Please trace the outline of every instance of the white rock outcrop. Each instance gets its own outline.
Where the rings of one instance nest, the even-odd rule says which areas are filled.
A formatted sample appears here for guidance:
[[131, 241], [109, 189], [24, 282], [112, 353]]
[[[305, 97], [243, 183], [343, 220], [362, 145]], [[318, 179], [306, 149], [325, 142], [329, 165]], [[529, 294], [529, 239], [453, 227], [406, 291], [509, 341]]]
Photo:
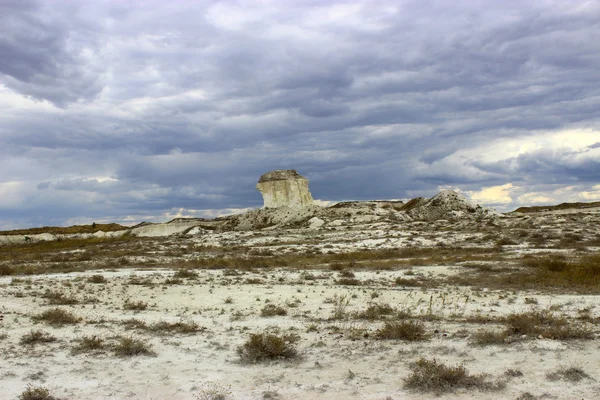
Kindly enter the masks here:
[[409, 216], [417, 220], [430, 220], [453, 219], [488, 218], [496, 218], [499, 214], [492, 209], [473, 204], [462, 194], [451, 190], [443, 190], [435, 196], [425, 201], [419, 199], [416, 206], [408, 211]]
[[261, 176], [256, 187], [262, 194], [264, 202], [264, 208], [292, 207], [292, 208], [309, 206], [313, 205], [313, 199], [308, 187], [309, 181], [294, 170], [276, 170], [267, 173]]

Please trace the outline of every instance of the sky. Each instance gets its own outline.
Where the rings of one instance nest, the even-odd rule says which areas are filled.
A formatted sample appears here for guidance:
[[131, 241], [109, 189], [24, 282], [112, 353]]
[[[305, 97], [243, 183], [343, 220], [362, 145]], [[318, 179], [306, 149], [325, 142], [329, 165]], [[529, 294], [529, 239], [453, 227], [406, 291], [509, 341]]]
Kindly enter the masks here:
[[432, 196], [444, 188], [458, 190], [474, 201], [506, 212], [522, 205], [556, 204], [565, 201], [600, 201], [600, 2], [596, 0], [414, 0], [406, 1], [248, 0], [244, 1], [0, 0], [0, 230], [37, 226], [106, 222], [133, 224], [143, 221], [166, 221], [178, 216], [209, 217], [234, 213], [262, 206], [262, 197], [255, 187], [260, 175], [275, 169], [294, 169], [309, 179], [312, 196], [325, 204], [342, 200], [395, 199]]

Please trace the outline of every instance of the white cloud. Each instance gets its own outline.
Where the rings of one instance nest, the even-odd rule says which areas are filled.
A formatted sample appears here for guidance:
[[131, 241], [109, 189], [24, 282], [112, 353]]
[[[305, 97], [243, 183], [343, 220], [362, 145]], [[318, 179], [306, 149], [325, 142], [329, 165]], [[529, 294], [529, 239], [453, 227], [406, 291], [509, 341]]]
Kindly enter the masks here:
[[476, 203], [497, 205], [500, 204], [504, 205], [512, 203], [513, 199], [511, 195], [511, 191], [514, 187], [512, 183], [508, 183], [503, 185], [489, 187], [485, 187], [478, 191], [467, 191], [468, 196], [470, 196], [472, 200], [478, 202]]

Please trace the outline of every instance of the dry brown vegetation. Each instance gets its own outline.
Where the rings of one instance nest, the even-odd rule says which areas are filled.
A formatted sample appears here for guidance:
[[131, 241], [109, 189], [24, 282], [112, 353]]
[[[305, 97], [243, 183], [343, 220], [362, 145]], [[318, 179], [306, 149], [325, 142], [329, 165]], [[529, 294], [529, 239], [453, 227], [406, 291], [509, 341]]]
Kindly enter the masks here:
[[471, 375], [464, 366], [458, 365], [451, 367], [440, 363], [435, 359], [430, 360], [422, 358], [411, 365], [411, 373], [404, 381], [406, 388], [422, 392], [434, 392], [439, 394], [456, 390], [460, 388], [486, 390], [493, 389], [494, 385], [488, 382], [484, 375]]
[[[307, 232], [271, 231], [228, 234], [218, 241], [208, 235], [153, 238], [78, 239], [0, 246], [0, 275], [8, 276], [0, 289], [11, 304], [42, 308], [32, 315], [15, 306], [3, 319], [19, 329], [18, 333], [0, 335], [14, 368], [19, 368], [17, 350], [51, 361], [45, 353], [63, 352], [75, 362], [113, 360], [115, 356], [157, 355], [157, 360], [133, 360], [137, 368], [162, 383], [180, 387], [185, 383], [175, 377], [160, 377], [147, 364], [168, 359], [174, 371], [189, 371], [188, 357], [174, 357], [175, 353], [198, 354], [195, 367], [204, 374], [211, 361], [229, 375], [233, 367], [246, 388], [254, 384], [263, 391], [276, 384], [291, 385], [288, 375], [305, 385], [302, 390], [318, 390], [327, 395], [350, 395], [360, 387], [368, 388], [380, 379], [394, 399], [415, 390], [428, 396], [458, 391], [455, 395], [475, 396], [468, 391], [504, 390], [500, 398], [537, 398], [544, 393], [560, 398], [556, 387], [596, 385], [594, 378], [577, 366], [553, 368], [581, 353], [590, 372], [600, 320], [594, 296], [571, 296], [582, 293], [594, 295], [600, 291], [600, 255], [589, 245], [600, 240], [592, 224], [578, 228], [536, 230], [536, 223], [522, 218], [506, 229], [480, 221], [469, 225], [451, 221], [407, 224], [365, 232], [360, 243], [377, 243], [369, 249], [347, 246], [354, 231], [345, 225], [329, 231]], [[270, 374], [279, 361], [298, 360], [281, 366], [295, 372], [280, 377]], [[24, 275], [87, 270], [56, 280], [51, 276], [28, 276]], [[523, 382], [531, 379], [541, 387], [534, 395], [524, 391]], [[492, 362], [501, 353], [512, 360], [499, 367]], [[319, 387], [311, 377], [322, 374], [329, 380]], [[533, 377], [532, 367], [543, 358], [543, 369]], [[585, 397], [576, 388], [561, 398]], [[459, 243], [443, 243], [444, 235], [459, 237]], [[542, 356], [521, 360], [522, 350]], [[404, 243], [396, 248], [387, 248], [396, 238]], [[373, 371], [378, 363], [392, 372]], [[49, 325], [50, 333], [34, 328]], [[153, 350], [150, 340], [157, 343], [159, 355]], [[336, 241], [327, 241], [329, 233], [336, 235]], [[397, 383], [404, 376], [404, 388]], [[240, 363], [229, 361], [237, 355]], [[477, 393], [489, 399], [492, 394]], [[259, 367], [245, 364], [266, 363]], [[16, 397], [26, 382], [11, 397]]]
[[0, 235], [33, 235], [37, 234], [48, 233], [57, 235], [62, 234], [71, 234], [94, 233], [99, 231], [110, 232], [131, 229], [129, 228], [115, 223], [103, 224], [95, 224], [83, 225], [76, 225], [68, 227], [45, 227], [13, 230], [5, 231], [0, 231]]
[[242, 362], [247, 363], [254, 363], [282, 359], [293, 359], [298, 357], [298, 353], [294, 346], [295, 338], [290, 336], [278, 336], [273, 334], [261, 333], [253, 333], [250, 337], [244, 344], [236, 350]]

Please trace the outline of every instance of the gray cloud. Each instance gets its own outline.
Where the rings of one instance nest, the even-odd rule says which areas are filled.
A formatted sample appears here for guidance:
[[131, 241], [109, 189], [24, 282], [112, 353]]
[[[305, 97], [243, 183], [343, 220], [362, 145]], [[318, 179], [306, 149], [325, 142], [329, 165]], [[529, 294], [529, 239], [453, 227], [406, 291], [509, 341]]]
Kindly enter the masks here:
[[[0, 188], [6, 191], [4, 203], [0, 195], [0, 225], [14, 219], [30, 225], [51, 219], [57, 223], [75, 218], [158, 215], [174, 208], [211, 209], [258, 206], [262, 203], [254, 185], [259, 175], [274, 168], [296, 168], [310, 179], [314, 197], [329, 200], [405, 197], [415, 193], [434, 193], [438, 186], [455, 185], [469, 190], [512, 182], [526, 182], [530, 185], [594, 184], [598, 176], [598, 143], [589, 146], [586, 157], [580, 150], [550, 149], [496, 157], [497, 161], [459, 157], [460, 152], [502, 138], [508, 141], [568, 129], [600, 129], [600, 44], [597, 27], [600, 5], [583, 1], [572, 3], [503, 1], [455, 3], [444, 1], [384, 1], [374, 8], [369, 3], [288, 1], [264, 6], [243, 2], [181, 1], [169, 5], [157, 0], [142, 4], [110, 1], [76, 4], [41, 1], [0, 1], [0, 104], [6, 108], [0, 119]], [[502, 147], [486, 151], [503, 153]]]

